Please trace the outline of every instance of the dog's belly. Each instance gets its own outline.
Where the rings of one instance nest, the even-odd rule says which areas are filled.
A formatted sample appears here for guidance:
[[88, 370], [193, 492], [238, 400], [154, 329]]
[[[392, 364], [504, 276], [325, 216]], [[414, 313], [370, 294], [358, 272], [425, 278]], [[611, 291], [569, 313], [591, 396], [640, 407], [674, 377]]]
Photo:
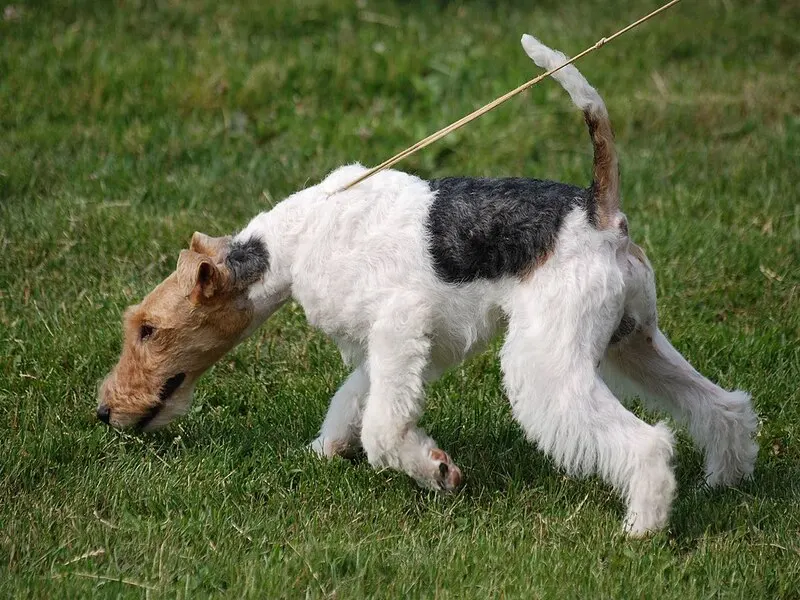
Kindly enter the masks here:
[[436, 368], [443, 371], [462, 362], [472, 355], [482, 352], [488, 345], [506, 327], [506, 319], [499, 307], [490, 307], [484, 314], [474, 313], [467, 318], [462, 312], [460, 318], [454, 319], [455, 313], [451, 314], [449, 319], [440, 319], [431, 336], [432, 342], [431, 361]]
[[393, 285], [334, 290], [333, 281], [321, 275], [314, 286], [301, 286], [293, 290], [294, 298], [303, 306], [308, 322], [328, 335], [336, 342], [346, 362], [356, 364], [366, 356], [369, 337], [375, 327], [389, 328], [399, 340], [415, 336], [425, 336], [431, 340], [431, 363], [435, 370], [442, 371], [485, 349], [488, 343], [505, 327], [506, 319], [500, 307], [509, 287], [514, 285], [513, 280], [481, 281], [467, 284], [449, 285], [419, 276], [414, 284], [403, 287]]

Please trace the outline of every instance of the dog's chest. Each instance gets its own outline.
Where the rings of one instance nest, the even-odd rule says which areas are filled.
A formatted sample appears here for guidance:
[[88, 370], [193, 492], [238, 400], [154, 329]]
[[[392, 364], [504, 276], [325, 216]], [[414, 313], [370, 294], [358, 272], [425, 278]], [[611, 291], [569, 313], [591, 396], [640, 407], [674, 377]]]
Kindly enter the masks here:
[[436, 281], [427, 255], [425, 225], [428, 212], [428, 198], [398, 199], [379, 197], [375, 198], [335, 200], [308, 219], [292, 264], [292, 294], [303, 307], [310, 323], [332, 335], [345, 331], [358, 335], [360, 330], [376, 320], [386, 310], [401, 310], [422, 302]]

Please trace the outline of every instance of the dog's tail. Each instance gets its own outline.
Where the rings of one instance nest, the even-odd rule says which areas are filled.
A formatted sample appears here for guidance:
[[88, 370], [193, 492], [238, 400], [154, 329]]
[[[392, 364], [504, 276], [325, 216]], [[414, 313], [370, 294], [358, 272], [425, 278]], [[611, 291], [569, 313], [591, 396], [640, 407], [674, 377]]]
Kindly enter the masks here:
[[[592, 191], [597, 209], [597, 226], [601, 229], [606, 229], [617, 221], [613, 218], [620, 210], [618, 161], [614, 143], [614, 138], [608, 113], [602, 98], [573, 65], [567, 65], [552, 75], [566, 90], [575, 104], [583, 110], [593, 144], [594, 155]], [[544, 45], [531, 35], [522, 35], [521, 43], [528, 56], [541, 68], [551, 70], [567, 61], [565, 55]]]

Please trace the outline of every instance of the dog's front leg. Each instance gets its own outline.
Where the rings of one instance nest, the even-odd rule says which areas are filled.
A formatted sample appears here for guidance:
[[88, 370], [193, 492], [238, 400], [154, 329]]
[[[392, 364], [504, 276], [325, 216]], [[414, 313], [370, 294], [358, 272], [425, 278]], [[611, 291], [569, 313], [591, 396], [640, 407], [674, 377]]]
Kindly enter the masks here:
[[358, 451], [361, 416], [365, 399], [369, 389], [369, 378], [366, 365], [362, 363], [351, 373], [334, 395], [322, 426], [318, 437], [311, 443], [310, 448], [321, 456], [329, 458], [336, 456], [350, 457]]
[[374, 327], [369, 339], [368, 358], [370, 387], [363, 416], [361, 440], [369, 461], [375, 468], [390, 468], [403, 471], [413, 478], [423, 487], [447, 491], [457, 488], [461, 482], [461, 472], [446, 453], [437, 447], [436, 442], [417, 426], [424, 404], [424, 382], [430, 355], [430, 340], [423, 335], [411, 337], [401, 328], [379, 325]]

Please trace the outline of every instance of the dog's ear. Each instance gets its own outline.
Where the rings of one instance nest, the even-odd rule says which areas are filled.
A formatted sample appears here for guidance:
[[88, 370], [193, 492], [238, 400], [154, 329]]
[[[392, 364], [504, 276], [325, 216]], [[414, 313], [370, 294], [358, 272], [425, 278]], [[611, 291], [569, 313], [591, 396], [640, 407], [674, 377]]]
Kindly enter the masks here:
[[200, 232], [195, 232], [192, 237], [190, 244], [190, 250], [197, 253], [219, 259], [223, 259], [230, 245], [231, 236], [212, 237]]
[[226, 270], [219, 265], [215, 264], [214, 260], [207, 255], [190, 250], [183, 250], [180, 255], [176, 270], [178, 280], [184, 294], [193, 304], [199, 304], [212, 298], [227, 287], [229, 277]]

